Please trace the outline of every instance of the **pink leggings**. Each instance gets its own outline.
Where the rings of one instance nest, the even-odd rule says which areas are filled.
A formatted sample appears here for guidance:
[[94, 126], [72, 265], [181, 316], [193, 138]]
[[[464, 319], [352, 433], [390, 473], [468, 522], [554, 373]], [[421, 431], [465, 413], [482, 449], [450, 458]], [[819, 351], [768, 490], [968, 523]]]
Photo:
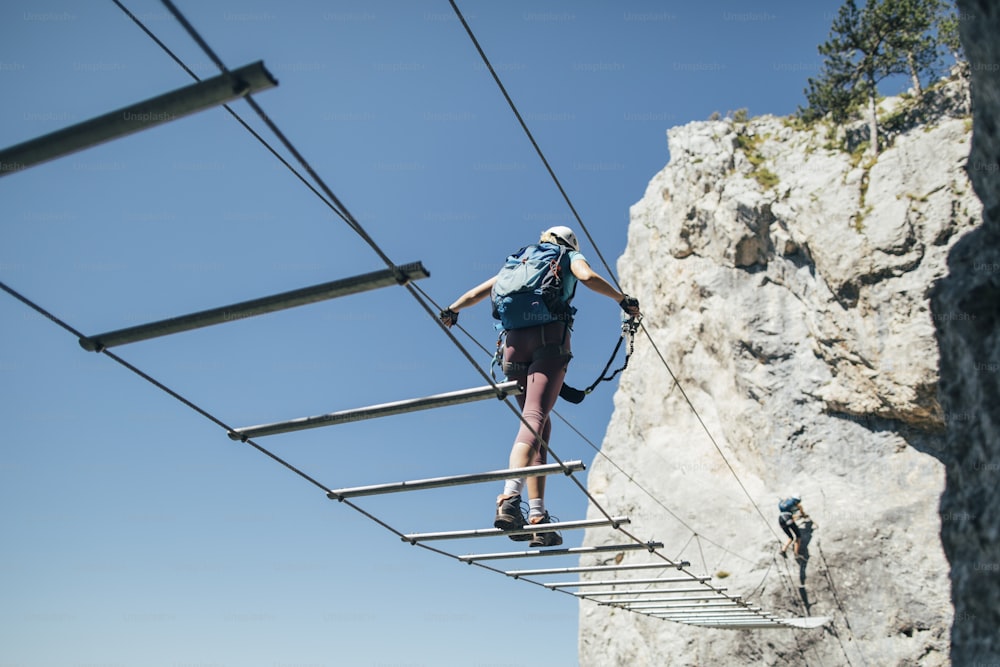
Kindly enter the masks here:
[[[519, 381], [526, 389], [517, 399], [524, 419], [531, 428], [522, 423], [515, 441], [531, 444], [533, 451], [531, 465], [541, 465], [547, 461], [547, 450], [532, 433], [532, 428], [547, 443], [550, 437], [551, 425], [549, 414], [554, 407], [565, 377], [570, 356], [570, 333], [563, 323], [556, 322], [541, 326], [512, 330], [507, 333], [504, 361], [529, 365], [526, 370], [514, 370], [507, 374], [508, 379]], [[553, 348], [553, 355], [542, 354], [540, 359], [534, 360], [535, 353], [544, 346], [561, 344], [565, 355], [558, 355]]]

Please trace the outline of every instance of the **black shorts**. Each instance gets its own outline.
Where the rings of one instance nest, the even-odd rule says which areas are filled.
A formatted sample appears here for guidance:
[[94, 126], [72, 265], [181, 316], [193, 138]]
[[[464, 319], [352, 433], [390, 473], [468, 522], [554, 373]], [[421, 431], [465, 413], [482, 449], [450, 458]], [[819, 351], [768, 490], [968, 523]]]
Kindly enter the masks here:
[[800, 536], [799, 530], [793, 519], [792, 515], [788, 513], [779, 514], [779, 524], [786, 535], [790, 538], [799, 538]]

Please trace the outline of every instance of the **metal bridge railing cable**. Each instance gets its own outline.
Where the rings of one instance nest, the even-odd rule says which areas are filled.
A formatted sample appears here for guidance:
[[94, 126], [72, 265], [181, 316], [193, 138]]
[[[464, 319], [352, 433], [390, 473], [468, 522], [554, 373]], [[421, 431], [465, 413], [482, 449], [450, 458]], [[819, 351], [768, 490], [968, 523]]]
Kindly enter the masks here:
[[[632, 483], [634, 484], [673, 518], [690, 531], [693, 537], [698, 537], [699, 533], [682, 519], [654, 494], [640, 483], [586, 436], [573, 424], [567, 419], [556, 411], [552, 411], [562, 421], [600, 456], [606, 460]], [[493, 353], [468, 331], [460, 326], [456, 325], [463, 334], [483, 352], [491, 357]], [[745, 557], [702, 535], [702, 539], [725, 552], [747, 562], [754, 562], [750, 559]], [[420, 293], [436, 309], [440, 310], [439, 305], [418, 285], [412, 284], [410, 288]], [[607, 518], [611, 518], [609, 513], [603, 512]]]
[[767, 518], [744, 484], [696, 408], [682, 385], [675, 375], [650, 334], [644, 325], [640, 323], [640, 327], [648, 339], [653, 350], [664, 366], [688, 406], [712, 444], [735, 479], [742, 491], [772, 534], [777, 542], [781, 543], [781, 539], [771, 523]]
[[[566, 466], [561, 459], [545, 440], [525, 419], [518, 408], [507, 398], [504, 402], [521, 423], [525, 425], [532, 434], [553, 459], [557, 463], [561, 466]], [[597, 500], [584, 483], [579, 480], [575, 474], [569, 473], [567, 475], [594, 507], [599, 512], [609, 520], [613, 520], [613, 515]], [[437, 320], [435, 311], [441, 309], [419, 286], [407, 284], [407, 289], [416, 296], [428, 313]], [[439, 322], [441, 326], [466, 357], [488, 381], [491, 385], [496, 386], [495, 381], [475, 361], [471, 355], [450, 331]], [[697, 576], [679, 567], [678, 563], [658, 551], [652, 551], [654, 555], [665, 562], [665, 567], [675, 568], [693, 577]], [[614, 528], [638, 545], [648, 543], [620, 525], [615, 525]]]
[[621, 289], [612, 269], [604, 257], [555, 173], [517, 108], [461, 11], [454, 0], [449, 0], [454, 11], [480, 56], [532, 145], [581, 228], [595, 250], [600, 260], [617, 287]]
[[[291, 142], [264, 111], [255, 102], [249, 94], [245, 99], [280, 140], [287, 150], [294, 155], [301, 165], [326, 194], [343, 212], [347, 222], [372, 248], [383, 260], [389, 268], [395, 268], [395, 265], [353, 217], [332, 191], [313, 169]], [[226, 66], [219, 56], [211, 48], [194, 27], [170, 0], [162, 0], [163, 3], [194, 40], [223, 73], [228, 73]], [[561, 465], [565, 464], [537, 432], [526, 422], [518, 409], [508, 400], [504, 400], [509, 408], [544, 446], [555, 461]], [[480, 373], [486, 381], [496, 388], [496, 384], [492, 379], [475, 361], [456, 338], [442, 326], [453, 342]], [[599, 504], [582, 482], [570, 473], [572, 480], [606, 518], [611, 519], [612, 515]], [[425, 309], [430, 317], [436, 319], [436, 314], [419, 295], [412, 285], [407, 285], [411, 293]], [[639, 543], [644, 542], [624, 529], [617, 527]]]
[[[391, 270], [397, 267], [358, 222], [282, 131], [248, 94], [245, 99], [263, 121], [312, 178], [334, 204], [343, 212], [342, 216], [350, 227], [363, 238]], [[219, 69], [224, 73], [228, 73], [226, 66], [193, 26], [170, 0], [162, 0], [162, 2]], [[453, 342], [487, 381], [500, 393], [494, 381], [475, 361], [454, 336], [442, 326]], [[405, 279], [400, 281], [426, 310], [429, 316], [436, 320], [436, 314]], [[520, 417], [520, 412], [506, 399], [505, 403]], [[403, 534], [380, 521], [378, 522], [399, 535]], [[561, 466], [565, 464], [550, 451]], [[353, 502], [350, 506], [359, 509]], [[607, 518], [612, 519], [611, 515], [606, 513]], [[579, 480], [574, 480], [579, 485]]]
[[[547, 443], [524, 418], [519, 409], [508, 398], [503, 401], [513, 413], [529, 430], [558, 464], [562, 466], [563, 462]], [[419, 286], [411, 284], [406, 287], [415, 295], [429, 314], [437, 320], [435, 312], [441, 308]], [[613, 518], [611, 513], [607, 511], [578, 478], [573, 474], [567, 475], [594, 507], [609, 520]], [[496, 387], [494, 379], [480, 368], [471, 355], [450, 331], [439, 322], [441, 326], [466, 357], [492, 385]], [[696, 578], [694, 574], [689, 572], [677, 562], [658, 551], [652, 550], [653, 555], [664, 561], [664, 567], [674, 569]], [[620, 525], [615, 525], [616, 529], [635, 543], [640, 544], [648, 543]], [[488, 350], [471, 336], [466, 330], [462, 329], [483, 351], [489, 354]], [[733, 597], [721, 592], [717, 591], [720, 597], [731, 600]]]
[[[342, 216], [351, 228], [361, 236], [383, 260], [389, 268], [394, 269], [398, 266], [391, 261], [378, 245], [353, 217], [332, 191], [313, 169], [291, 142], [263, 110], [247, 95], [245, 99], [285, 146], [296, 158], [331, 200], [343, 212]], [[161, 0], [194, 40], [223, 73], [228, 73], [226, 66], [188, 20], [170, 0]], [[500, 392], [492, 378], [481, 368], [453, 335], [442, 326], [453, 342], [489, 384]], [[418, 293], [408, 284], [409, 291], [425, 309], [430, 317], [436, 320], [436, 313], [423, 301]], [[520, 412], [509, 401], [505, 401], [510, 409], [520, 417]], [[554, 453], [550, 451], [559, 464], [564, 465]], [[601, 508], [608, 520], [613, 517]], [[544, 442], [536, 432], [534, 435]], [[579, 485], [579, 480], [573, 480]]]
[[[214, 415], [120, 357], [105, 349], [100, 352], [106, 356], [212, 422], [229, 432], [232, 428]], [[84, 336], [74, 328], [48, 311], [4, 283], [0, 282], [0, 288], [15, 298], [75, 336], [78, 340]], [[247, 443], [319, 488], [329, 490], [327, 487], [286, 461], [257, 444], [248, 440]]]
[[[315, 171], [311, 165], [249, 93], [243, 98], [264, 123], [299, 163], [328, 198], [342, 213], [341, 217], [371, 248], [385, 264], [388, 269], [396, 272], [400, 283], [405, 284], [406, 280], [396, 264], [392, 262], [375, 241], [368, 234], [325, 182]], [[171, 0], [160, 0], [223, 74], [230, 74], [228, 68]]]
[[[107, 350], [102, 350], [103, 354], [125, 368], [223, 429], [227, 434], [232, 430], [230, 426], [207, 410], [196, 404], [133, 365]], [[4, 283], [0, 281], [0, 289], [71, 334], [78, 340], [82, 337], [81, 333], [66, 322]], [[331, 488], [317, 480], [252, 440], [242, 441], [280, 464], [323, 491], [325, 495], [331, 492]], [[404, 538], [405, 534], [348, 499], [342, 499], [341, 502], [368, 519], [400, 538]], [[498, 574], [507, 575], [504, 571], [479, 562], [464, 561], [459, 555], [422, 543], [415, 544], [428, 551], [448, 557], [458, 562], [467, 563]], [[518, 578], [545, 589], [544, 584], [526, 577]], [[568, 591], [558, 591], [569, 595]]]
[[[374, 250], [390, 269], [397, 268], [394, 264], [349, 212], [332, 191], [313, 169], [291, 142], [263, 110], [255, 102], [249, 94], [244, 98], [289, 151], [323, 191], [344, 213], [348, 223]], [[223, 73], [228, 73], [226, 66], [192, 25], [170, 0], [162, 0], [163, 3], [201, 48]], [[562, 466], [564, 462], [552, 451], [541, 437], [524, 419], [517, 407], [506, 398], [505, 403], [529, 429], [542, 444], [557, 463]], [[613, 519], [612, 515], [600, 505], [575, 475], [568, 474], [572, 480], [606, 518]], [[457, 339], [445, 329], [451, 339], [486, 380], [496, 389], [496, 384], [484, 370], [479, 367]], [[412, 285], [407, 285], [410, 292], [426, 310], [429, 316], [436, 320], [437, 316], [433, 309], [422, 299]], [[616, 527], [638, 543], [646, 543], [618, 526]], [[657, 554], [671, 565], [674, 563], [661, 554]]]
[[[232, 431], [232, 427], [205, 409], [179, 394], [140, 369], [104, 349], [102, 353], [124, 367], [223, 429], [227, 434]], [[82, 337], [82, 333], [64, 321], [4, 283], [0, 282], [0, 288], [16, 299], [45, 317], [71, 334], [78, 340]], [[244, 442], [290, 470], [327, 494], [331, 491], [330, 487], [323, 484], [255, 442], [248, 438]], [[401, 539], [405, 538], [405, 534], [383, 520], [348, 499], [340, 499], [342, 503]], [[420, 542], [415, 545], [429, 551], [450, 558], [455, 561], [473, 565], [494, 573], [509, 576], [507, 572], [477, 561], [471, 562], [463, 559], [458, 555]], [[541, 582], [526, 576], [518, 576], [517, 579], [547, 590], [551, 590]], [[554, 589], [558, 592], [576, 598], [570, 592], [560, 589]], [[667, 563], [664, 567], [670, 567], [672, 563]]]
[[[341, 217], [344, 218], [345, 222], [364, 239], [387, 265], [391, 269], [397, 268], [395, 265], [353, 217], [332, 191], [318, 175], [290, 141], [256, 103], [248, 94], [245, 98], [250, 105], [258, 114], [266, 125], [270, 128], [283, 144], [287, 150], [293, 154], [302, 166], [322, 189], [333, 203], [339, 207], [343, 214]], [[220, 69], [224, 74], [229, 72], [221, 60], [201, 37], [193, 27], [170, 0], [163, 0], [164, 4], [184, 27], [191, 36]], [[589, 492], [583, 484], [571, 474], [568, 474], [579, 488], [590, 500], [599, 511], [605, 515], [609, 520], [613, 517], [603, 508]], [[497, 387], [492, 380], [475, 362], [461, 344], [454, 336], [447, 332], [455, 345], [463, 352], [469, 360], [492, 386]], [[410, 292], [428, 312], [428, 315], [436, 320], [436, 314], [411, 286]], [[524, 424], [524, 418], [520, 415], [520, 411], [506, 398], [505, 402], [508, 406]], [[666, 562], [665, 566], [676, 567], [678, 566], [663, 554], [654, 551], [654, 553]], [[619, 526], [616, 528], [638, 543], [644, 544], [646, 543]], [[257, 447], [262, 451], [294, 470], [296, 469], [262, 448]], [[564, 465], [557, 455], [549, 449], [549, 452], [552, 456], [560, 465]], [[525, 424], [534, 434], [548, 449], [547, 445], [541, 437], [531, 429], [530, 425]], [[613, 277], [613, 273], [601, 254], [602, 261]], [[571, 207], [573, 207], [560, 184], [560, 189], [563, 193]], [[593, 239], [584, 227], [584, 231], [593, 244]], [[307, 477], [322, 489], [324, 486]], [[546, 165], [554, 178], [554, 173], [548, 165], [546, 160]], [[535, 144], [536, 148], [544, 161], [544, 156]], [[594, 245], [600, 256], [600, 252], [595, 243]], [[405, 280], [401, 280], [401, 284], [406, 284]], [[463, 24], [468, 28], [463, 18]], [[386, 528], [392, 528], [385, 524]], [[576, 219], [580, 220], [578, 214]], [[583, 227], [582, 219], [581, 222], [581, 227]], [[521, 120], [523, 126], [527, 129], [523, 124], [523, 120]]]
[[[333, 204], [263, 137], [253, 128], [228, 104], [224, 104], [223, 108], [296, 177], [301, 182], [308, 188], [329, 208], [346, 222], [348, 222], [346, 215]], [[195, 72], [161, 40], [136, 16], [118, 0], [111, 0], [125, 14], [177, 64], [195, 81], [202, 81]]]
[[[448, 0], [464, 28], [501, 91], [504, 97], [539, 156], [583, 231], [590, 241], [607, 272], [621, 292], [621, 287], [612, 268], [604, 257], [596, 243], [541, 150], [484, 51], [468, 23], [454, 0]], [[680, 388], [685, 400], [694, 413], [697, 419], [744, 492], [775, 538], [780, 542], [780, 538], [749, 493], [695, 408], [681, 386]], [[680, 384], [656, 346], [644, 325], [643, 330], [663, 364], [667, 369], [675, 383]]]
[[691, 532], [692, 538], [699, 537], [710, 544], [733, 556], [749, 563], [754, 563], [752, 559], [747, 558], [698, 532], [665, 504], [664, 502], [645, 486], [637, 480], [599, 447], [580, 431], [567, 419], [557, 411], [553, 410], [554, 414], [572, 430], [600, 456], [621, 473], [629, 482], [633, 484], [685, 528]]

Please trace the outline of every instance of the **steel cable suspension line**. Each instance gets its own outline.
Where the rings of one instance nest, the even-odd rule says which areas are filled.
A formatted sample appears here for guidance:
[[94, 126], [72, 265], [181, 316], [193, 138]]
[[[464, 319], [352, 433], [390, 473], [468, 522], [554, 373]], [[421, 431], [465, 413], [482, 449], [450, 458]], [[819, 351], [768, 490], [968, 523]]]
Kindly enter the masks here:
[[[245, 127], [322, 199], [357, 233], [369, 244], [390, 269], [397, 269], [397, 265], [393, 263], [319, 176], [286, 136], [250, 96], [246, 94], [245, 99], [279, 139], [288, 151], [293, 154], [303, 167], [330, 199], [325, 198], [234, 112], [229, 111]], [[224, 63], [175, 5], [169, 0], [162, 0], [164, 4], [206, 54], [223, 73], [229, 73]], [[134, 22], [190, 74], [194, 76], [193, 72], [164, 44], [130, 12], [117, 0], [113, 0]], [[487, 372], [480, 368], [461, 344], [446, 328], [442, 327], [454, 343], [485, 379], [496, 389], [496, 385]], [[405, 284], [406, 287], [432, 318], [436, 319], [436, 314], [413, 288], [412, 284]], [[508, 407], [520, 417], [518, 409], [507, 400]], [[611, 514], [597, 506], [608, 519], [612, 518]], [[562, 465], [562, 461], [550, 450], [554, 458]], [[573, 480], [585, 491], [579, 481]]]
[[[589, 231], [530, 131], [468, 23], [454, 0], [448, 0], [455, 13], [490, 73], [535, 150], [586, 236], [590, 241], [615, 285], [621, 291], [621, 287], [613, 270], [601, 252], [599, 247]], [[781, 539], [752, 497], [705, 423], [658, 348], [644, 325], [640, 323], [641, 328], [676, 386], [680, 389], [682, 396], [744, 493], [779, 544]]]
[[[250, 97], [246, 96], [248, 102], [281, 141], [325, 192], [333, 203], [327, 202], [328, 206], [339, 207], [340, 215], [351, 228], [363, 238], [391, 269], [399, 270], [367, 233], [305, 160], [286, 137]], [[233, 431], [226, 424], [207, 411], [116, 355], [104, 349], [99, 352], [106, 354], [118, 363], [173, 397], [227, 431], [227, 433]], [[169, 0], [162, 0], [165, 4], [206, 53], [220, 68], [224, 74], [230, 74], [218, 57]], [[2, 289], [71, 333], [79, 339], [84, 337], [65, 323], [4, 284], [0, 283]], [[317, 487], [326, 491], [329, 498], [332, 492], [324, 485], [246, 437], [244, 441], [305, 479]], [[580, 489], [603, 514], [610, 519], [616, 528], [643, 546], [649, 546], [620, 527], [580, 482], [567, 470], [568, 475]], [[338, 498], [342, 502], [348, 502], [349, 506], [383, 527], [401, 537], [407, 537], [385, 522], [343, 498]], [[433, 319], [437, 320], [434, 310], [430, 307], [428, 298], [422, 298], [420, 293], [404, 279], [399, 282], [408, 288], [408, 290]], [[457, 347], [487, 380], [496, 389], [496, 385], [475, 362], [469, 353], [454, 336], [441, 325]], [[686, 563], [678, 565], [650, 547], [649, 551], [655, 554], [664, 561], [663, 567], [675, 567], [682, 571]], [[445, 551], [433, 548], [421, 543], [419, 544], [426, 549], [465, 562], [469, 562]], [[517, 408], [508, 399], [504, 401], [512, 411], [525, 423]], [[476, 562], [480, 567], [510, 576], [511, 574]], [[732, 599], [720, 590], [709, 585], [710, 589], [727, 599]], [[524, 579], [539, 586], [551, 587], [529, 579]], [[565, 464], [553, 453], [553, 457], [565, 468]], [[760, 615], [760, 619], [767, 620], [770, 615]], [[267, 145], [259, 136], [251, 130], [252, 134]], [[694, 580], [696, 575], [684, 572]], [[640, 610], [629, 609], [635, 613], [644, 613]], [[116, 4], [124, 10], [121, 4], [115, 0]], [[545, 447], [546, 445], [543, 440], [539, 437]], [[514, 578], [523, 578], [521, 575]], [[268, 146], [273, 153], [277, 154]], [[281, 160], [288, 166], [287, 162]]]
[[[363, 238], [390, 269], [398, 269], [374, 240], [362, 227], [281, 130], [254, 100], [249, 94], [244, 99], [272, 131], [334, 204], [344, 213], [343, 217], [350, 227]], [[161, 0], [165, 6], [216, 66], [224, 73], [230, 73], [224, 63], [188, 20], [170, 0]], [[504, 399], [508, 407], [532, 433], [560, 465], [565, 464], [551, 449], [541, 436], [526, 422], [518, 409], [508, 399]], [[496, 384], [485, 370], [478, 365], [469, 353], [454, 336], [439, 322], [440, 327], [446, 332], [454, 343], [490, 385], [496, 389]], [[437, 320], [436, 313], [412, 286], [406, 280], [399, 280], [425, 310], [431, 318]], [[606, 518], [613, 519], [612, 515], [597, 502], [582, 483], [573, 474], [567, 474], [572, 480]], [[640, 539], [623, 530], [634, 541], [642, 543]], [[659, 555], [672, 564], [664, 555]]]
[[[231, 427], [208, 410], [197, 404], [109, 350], [105, 349], [100, 352], [155, 387], [221, 428], [227, 433], [233, 431]], [[0, 282], [0, 289], [77, 338], [83, 336], [78, 330], [5, 283]], [[283, 466], [327, 494], [331, 493], [332, 489], [301, 470], [251, 439], [242, 441]], [[495, 573], [507, 575], [505, 571], [479, 562], [466, 560], [455, 554], [417, 541], [414, 545], [462, 563], [472, 564]], [[405, 534], [383, 520], [354, 503], [349, 499], [344, 498], [339, 501], [398, 537], [405, 538]], [[544, 584], [525, 577], [518, 578], [544, 588]], [[568, 595], [567, 591], [556, 589]]]
[[[228, 112], [253, 136], [268, 149], [271, 153], [318, 197], [351, 227], [370, 243], [374, 243], [363, 231], [358, 223], [352, 219], [344, 206], [335, 197], [331, 197], [340, 205], [333, 204], [325, 197], [286, 160], [262, 137], [252, 128], [228, 105], [224, 105]], [[194, 72], [164, 43], [118, 0], [112, 0], [129, 18], [180, 66], [191, 76], [196, 80], [200, 80]], [[224, 72], [228, 71], [224, 64], [220, 59], [197, 32], [190, 23], [179, 11], [174, 5], [167, 0], [163, 0], [171, 12], [188, 31], [192, 37], [203, 49], [212, 61]], [[675, 518], [690, 529], [682, 520], [659, 500], [653, 497], [656, 502]], [[543, 161], [545, 161], [551, 175], [555, 178], [555, 174], [549, 166], [543, 155], [532, 137], [532, 142]], [[302, 160], [300, 153], [288, 144], [291, 144], [285, 139], [283, 134], [277, 133], [281, 137], [288, 148], [298, 157]], [[508, 95], [507, 98], [527, 133], [527, 128]], [[634, 478], [628, 474], [612, 461], [612, 464], [622, 472], [635, 484]], [[572, 207], [567, 195], [557, 180], [557, 184], [566, 199], [568, 204]], [[307, 169], [314, 178], [318, 180], [318, 177], [312, 169], [306, 165]], [[605, 267], [608, 266], [598, 248], [597, 251]], [[266, 115], [257, 107], [253, 108], [267, 120]], [[423, 290], [416, 288], [425, 299], [429, 298]], [[593, 244], [594, 242], [588, 231], [584, 228], [585, 232]], [[480, 372], [487, 381], [490, 380], [481, 369]], [[609, 457], [598, 449], [597, 451], [610, 461]], [[644, 492], [652, 497], [651, 493], [640, 485]], [[471, 339], [473, 337], [468, 332], [463, 330]], [[604, 514], [610, 519], [610, 515], [605, 510]], [[461, 347], [457, 340], [452, 341]], [[269, 123], [273, 130], [277, 128]], [[583, 227], [582, 219], [580, 221], [581, 227]], [[558, 459], [553, 451], [553, 457]], [[563, 416], [557, 414], [561, 420]], [[389, 266], [394, 266], [390, 261]], [[475, 363], [470, 357], [470, 362]], [[433, 311], [429, 312], [433, 317]], [[570, 427], [576, 430], [570, 423]], [[721, 545], [716, 545], [724, 549]], [[332, 192], [328, 193], [332, 196]], [[587, 438], [583, 438], [588, 442]], [[604, 510], [598, 506], [602, 511]]]
[[[727, 553], [752, 564], [752, 559], [747, 558], [729, 549], [718, 542], [709, 538], [698, 532], [678, 515], [651, 491], [635, 479], [635, 477], [623, 468], [582, 432], [569, 420], [557, 411], [553, 410], [554, 414], [601, 457], [607, 461], [627, 479], [630, 483], [634, 484], [645, 494], [692, 534], [692, 538], [698, 537]], [[456, 323], [457, 328], [487, 355], [492, 356], [489, 350], [466, 329]], [[423, 289], [417, 285], [412, 286], [426, 298], [433, 302]], [[439, 307], [434, 303], [435, 308]], [[676, 557], [680, 559], [680, 554]]]

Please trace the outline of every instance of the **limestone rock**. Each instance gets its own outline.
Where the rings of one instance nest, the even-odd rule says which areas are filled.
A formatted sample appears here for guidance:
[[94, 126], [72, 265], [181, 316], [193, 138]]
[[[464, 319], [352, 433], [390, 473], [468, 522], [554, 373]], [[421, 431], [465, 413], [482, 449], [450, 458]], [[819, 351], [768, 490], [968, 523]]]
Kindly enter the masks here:
[[[929, 287], [946, 274], [948, 251], [978, 223], [982, 208], [966, 176], [971, 134], [963, 109], [952, 109], [929, 124], [901, 131], [874, 163], [864, 163], [828, 143], [825, 133], [773, 117], [693, 123], [668, 131], [671, 163], [652, 179], [643, 198], [632, 207], [628, 246], [618, 265], [622, 283], [642, 300], [649, 340], [640, 337], [630, 369], [621, 380], [602, 453], [591, 466], [589, 488], [606, 506], [629, 515], [642, 537], [665, 542], [667, 553], [714, 577], [713, 583], [778, 614], [833, 617], [825, 632], [701, 630], [583, 602], [580, 617], [580, 665], [835, 664], [947, 664], [952, 610], [938, 505], [944, 482], [946, 411], [938, 400], [938, 353], [929, 301]], [[814, 522], [803, 565], [778, 557], [777, 499], [797, 490]], [[960, 81], [947, 84], [952, 99], [965, 99]], [[611, 542], [606, 533], [593, 531], [587, 543]], [[623, 559], [638, 562], [646, 554], [630, 551]], [[633, 474], [630, 480], [611, 461]]]

